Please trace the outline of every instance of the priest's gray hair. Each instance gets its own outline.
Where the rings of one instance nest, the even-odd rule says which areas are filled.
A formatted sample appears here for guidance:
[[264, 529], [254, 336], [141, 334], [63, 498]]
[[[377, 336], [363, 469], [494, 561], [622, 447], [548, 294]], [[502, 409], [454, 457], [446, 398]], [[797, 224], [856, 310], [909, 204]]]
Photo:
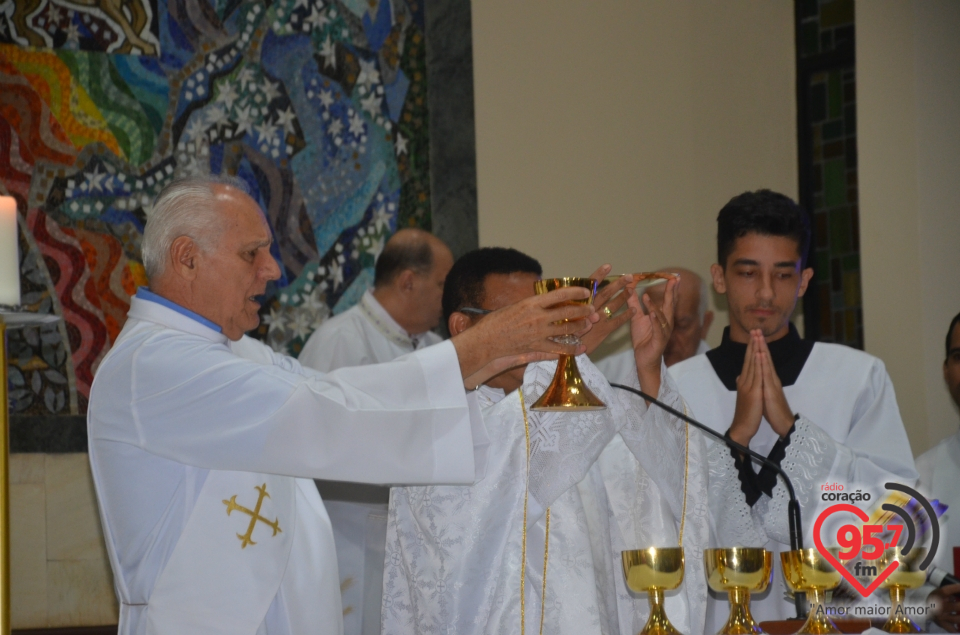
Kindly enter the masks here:
[[208, 252], [216, 247], [223, 232], [223, 226], [214, 206], [215, 198], [214, 185], [230, 185], [248, 194], [247, 185], [235, 177], [207, 175], [176, 179], [165, 186], [156, 197], [145, 227], [142, 242], [142, 258], [147, 277], [151, 280], [164, 272], [172, 243], [180, 236], [187, 236], [194, 240], [202, 251]]

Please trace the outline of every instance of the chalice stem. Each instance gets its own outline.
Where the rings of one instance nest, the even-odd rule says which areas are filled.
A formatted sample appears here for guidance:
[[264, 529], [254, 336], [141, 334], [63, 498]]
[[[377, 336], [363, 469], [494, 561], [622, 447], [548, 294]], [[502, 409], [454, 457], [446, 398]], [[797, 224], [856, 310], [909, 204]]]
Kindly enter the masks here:
[[670, 622], [665, 612], [664, 601], [664, 591], [660, 588], [653, 588], [648, 591], [650, 610], [650, 614], [645, 626], [639, 635], [681, 635]]
[[824, 590], [820, 588], [807, 589], [808, 598], [811, 598], [811, 608], [806, 622], [797, 635], [814, 635], [837, 634], [842, 633], [827, 615], [825, 605], [826, 599], [826, 595]]
[[881, 629], [891, 633], [910, 633], [921, 632], [920, 627], [914, 623], [912, 619], [906, 615], [903, 605], [905, 597], [905, 587], [895, 585], [890, 587], [891, 607], [891, 615]]
[[756, 624], [751, 614], [749, 605], [750, 599], [750, 592], [744, 587], [735, 587], [728, 590], [729, 601], [731, 606], [729, 619], [719, 635], [738, 635], [759, 634], [764, 632]]

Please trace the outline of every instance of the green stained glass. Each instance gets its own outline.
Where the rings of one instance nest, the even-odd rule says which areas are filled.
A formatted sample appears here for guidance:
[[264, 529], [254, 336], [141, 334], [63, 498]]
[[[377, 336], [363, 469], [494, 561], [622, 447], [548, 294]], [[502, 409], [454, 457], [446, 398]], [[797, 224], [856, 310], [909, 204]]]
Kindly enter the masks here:
[[840, 205], [846, 203], [846, 172], [844, 162], [842, 158], [824, 162], [824, 204], [829, 207]]
[[850, 211], [846, 208], [831, 210], [829, 214], [830, 239], [831, 243], [831, 253], [835, 255], [841, 254], [849, 251], [852, 245], [851, 234]]
[[829, 74], [828, 85], [828, 111], [830, 119], [836, 119], [842, 117], [843, 95], [843, 91], [841, 75], [840, 71], [834, 71]]
[[817, 281], [826, 283], [830, 281], [830, 265], [829, 250], [817, 250], [816, 255], [815, 273]]

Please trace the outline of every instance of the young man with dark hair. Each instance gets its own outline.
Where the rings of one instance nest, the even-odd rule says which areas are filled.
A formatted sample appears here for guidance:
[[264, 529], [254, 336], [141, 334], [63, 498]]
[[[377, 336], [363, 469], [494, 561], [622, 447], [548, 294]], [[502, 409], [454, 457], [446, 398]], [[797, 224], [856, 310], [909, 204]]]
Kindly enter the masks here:
[[[702, 633], [706, 589], [700, 554], [707, 543], [707, 509], [694, 502], [705, 500], [707, 479], [703, 439], [687, 433], [685, 424], [625, 392], [613, 390], [584, 355], [577, 358], [585, 382], [609, 407], [591, 412], [536, 412], [529, 409], [550, 381], [556, 364], [544, 362], [518, 366], [485, 381], [476, 391], [490, 441], [486, 476], [473, 486], [399, 487], [391, 490], [383, 595], [383, 635], [436, 632], [463, 635], [494, 635], [523, 632], [580, 635], [638, 632], [650, 612], [646, 598], [633, 596], [625, 589], [620, 551], [682, 542], [688, 553], [685, 585], [666, 600], [670, 618], [683, 632]], [[492, 315], [532, 296], [541, 271], [539, 262], [513, 249], [484, 248], [465, 255], [451, 269], [444, 288], [444, 314], [453, 337], [480, 326]], [[611, 330], [630, 319], [635, 356], [632, 384], [683, 409], [681, 399], [666, 374], [661, 358], [672, 328], [676, 281], [670, 281], [662, 311], [645, 299], [650, 313], [644, 316], [632, 287], [614, 297], [630, 280], [624, 277], [599, 293], [594, 306], [614, 312], [626, 299], [631, 310], [599, 322], [583, 340], [588, 352]], [[605, 266], [590, 276], [598, 280], [610, 272]]]
[[[810, 232], [806, 214], [789, 197], [766, 190], [737, 195], [718, 214], [718, 262], [711, 267], [714, 289], [727, 297], [730, 322], [719, 347], [669, 368], [685, 399], [701, 422], [779, 463], [793, 481], [803, 513], [806, 546], [813, 545], [812, 531], [824, 483], [840, 483], [848, 492], [860, 488], [879, 497], [884, 482], [895, 481], [912, 485], [917, 476], [891, 382], [880, 359], [845, 346], [802, 340], [789, 319], [815, 272], [805, 264]], [[776, 553], [789, 549], [786, 489], [770, 468], [759, 469], [718, 443], [711, 446], [710, 505], [720, 545], [764, 547]], [[769, 592], [753, 599], [753, 615], [759, 620], [782, 619], [793, 614], [794, 604], [785, 600], [782, 576], [777, 574]], [[714, 624], [719, 628], [726, 611], [726, 600], [710, 602]]]
[[[919, 457], [916, 462], [920, 477], [920, 486], [929, 497], [937, 499], [948, 506], [948, 514], [940, 519], [940, 546], [932, 564], [960, 578], [960, 556], [957, 552], [960, 548], [960, 461], [960, 432], [956, 432]], [[960, 312], [951, 321], [946, 337], [946, 354], [943, 366], [944, 381], [954, 403], [960, 408]], [[960, 632], [960, 585], [951, 585], [940, 590], [936, 594], [941, 606], [935, 619], [939, 626], [950, 632]]]

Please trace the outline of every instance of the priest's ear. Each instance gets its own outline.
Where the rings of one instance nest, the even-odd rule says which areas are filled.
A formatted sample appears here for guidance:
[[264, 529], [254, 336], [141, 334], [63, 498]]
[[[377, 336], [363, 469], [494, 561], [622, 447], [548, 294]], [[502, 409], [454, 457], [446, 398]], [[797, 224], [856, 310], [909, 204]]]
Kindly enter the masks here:
[[197, 244], [191, 237], [183, 235], [176, 238], [171, 244], [169, 253], [170, 255], [170, 269], [182, 278], [193, 281], [196, 277], [198, 272], [198, 260], [199, 248]]
[[455, 336], [464, 331], [472, 326], [472, 319], [464, 313], [458, 312], [453, 312], [448, 319], [448, 329], [451, 337]]

